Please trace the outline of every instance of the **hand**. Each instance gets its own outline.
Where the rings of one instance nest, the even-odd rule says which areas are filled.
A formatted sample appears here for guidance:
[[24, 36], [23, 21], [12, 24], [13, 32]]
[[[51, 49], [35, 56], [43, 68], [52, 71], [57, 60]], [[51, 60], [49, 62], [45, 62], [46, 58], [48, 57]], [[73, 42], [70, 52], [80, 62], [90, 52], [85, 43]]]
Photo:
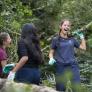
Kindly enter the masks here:
[[56, 61], [54, 58], [50, 58], [49, 63], [49, 65], [53, 65]]
[[10, 71], [9, 76], [8, 74], [7, 80], [9, 80], [13, 81], [15, 77], [15, 72]]
[[77, 35], [81, 38], [79, 39], [84, 39], [84, 36], [82, 32], [78, 29], [77, 31], [73, 32], [73, 35]]

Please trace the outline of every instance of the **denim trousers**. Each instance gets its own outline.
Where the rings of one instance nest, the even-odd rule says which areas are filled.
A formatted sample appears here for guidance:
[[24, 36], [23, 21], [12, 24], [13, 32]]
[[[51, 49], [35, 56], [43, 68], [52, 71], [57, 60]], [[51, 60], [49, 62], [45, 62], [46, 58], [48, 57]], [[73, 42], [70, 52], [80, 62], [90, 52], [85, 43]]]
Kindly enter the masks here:
[[37, 68], [22, 68], [20, 69], [16, 72], [15, 79], [13, 79], [17, 82], [25, 83], [30, 84], [34, 84], [39, 85], [40, 81], [40, 70]]

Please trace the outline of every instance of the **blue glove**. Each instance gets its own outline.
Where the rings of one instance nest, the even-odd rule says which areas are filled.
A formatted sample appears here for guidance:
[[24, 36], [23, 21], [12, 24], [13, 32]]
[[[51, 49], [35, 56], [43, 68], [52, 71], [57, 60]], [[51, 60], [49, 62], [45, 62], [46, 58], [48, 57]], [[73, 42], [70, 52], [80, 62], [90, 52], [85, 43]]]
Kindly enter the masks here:
[[53, 65], [56, 61], [54, 58], [50, 58], [49, 63], [49, 65]]

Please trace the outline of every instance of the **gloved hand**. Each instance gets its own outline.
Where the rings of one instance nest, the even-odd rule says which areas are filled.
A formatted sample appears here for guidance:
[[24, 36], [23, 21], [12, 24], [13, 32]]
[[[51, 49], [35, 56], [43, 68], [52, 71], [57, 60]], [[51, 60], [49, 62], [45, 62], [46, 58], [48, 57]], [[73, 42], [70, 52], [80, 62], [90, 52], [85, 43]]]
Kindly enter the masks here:
[[78, 34], [80, 38], [80, 39], [84, 39], [84, 36], [82, 32]]
[[8, 64], [4, 66], [3, 69], [3, 73], [7, 74], [14, 68], [15, 64]]
[[7, 80], [12, 81], [14, 80], [15, 76], [15, 72], [10, 71], [9, 76], [8, 74]]
[[53, 65], [56, 61], [54, 58], [50, 58], [49, 63], [49, 65]]
[[71, 34], [76, 35], [77, 35], [81, 38], [79, 39], [84, 39], [84, 36], [82, 32], [78, 29], [76, 31]]

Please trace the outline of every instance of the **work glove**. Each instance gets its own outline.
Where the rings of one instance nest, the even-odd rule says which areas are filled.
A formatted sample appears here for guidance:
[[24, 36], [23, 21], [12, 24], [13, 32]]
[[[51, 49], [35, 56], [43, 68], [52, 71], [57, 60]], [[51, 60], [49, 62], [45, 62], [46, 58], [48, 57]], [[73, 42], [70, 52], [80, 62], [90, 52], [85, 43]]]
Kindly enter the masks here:
[[7, 80], [12, 81], [14, 80], [15, 76], [15, 72], [10, 71], [9, 76], [8, 74]]
[[56, 61], [54, 58], [50, 58], [49, 63], [49, 65], [53, 65]]
[[77, 35], [81, 38], [79, 39], [84, 39], [84, 36], [82, 32]]
[[4, 66], [3, 69], [3, 73], [6, 74], [7, 74], [14, 68], [15, 64], [8, 64]]
[[82, 32], [78, 29], [76, 29], [78, 30], [72, 33], [73, 35], [77, 35], [81, 38], [79, 39], [84, 39], [84, 36]]

